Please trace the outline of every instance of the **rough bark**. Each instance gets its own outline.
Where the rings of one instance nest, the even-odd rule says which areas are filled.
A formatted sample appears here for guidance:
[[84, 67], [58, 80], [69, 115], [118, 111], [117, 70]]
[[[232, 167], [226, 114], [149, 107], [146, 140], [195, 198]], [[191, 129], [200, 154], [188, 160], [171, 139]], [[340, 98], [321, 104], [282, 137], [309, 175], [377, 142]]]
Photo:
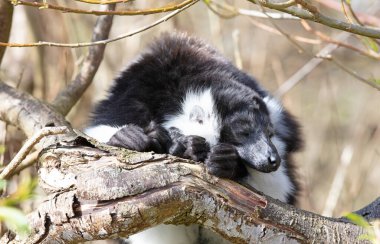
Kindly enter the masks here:
[[30, 95], [17, 90], [5, 84], [4, 82], [0, 81], [0, 119], [18, 127], [19, 128], [24, 131], [28, 138], [41, 129], [47, 126], [66, 126], [71, 128], [69, 124], [62, 115], [54, 111], [48, 104], [38, 100]]
[[[45, 143], [45, 148], [39, 156], [39, 172], [40, 186], [49, 194], [46, 200], [29, 215], [32, 232], [26, 240], [21, 241], [10, 233], [3, 236], [0, 243], [72, 243], [89, 240], [104, 239], [122, 235], [127, 236], [161, 223], [174, 224], [199, 224], [218, 232], [226, 238], [236, 243], [254, 243], [258, 242], [293, 243], [315, 242], [320, 243], [350, 243], [359, 242], [358, 236], [365, 231], [361, 228], [342, 219], [331, 219], [298, 209], [252, 191], [232, 181], [217, 178], [207, 174], [203, 166], [190, 161], [167, 155], [159, 155], [151, 153], [141, 153], [109, 147], [81, 137], [73, 137], [72, 131], [66, 138], [62, 138], [58, 144]], [[64, 125], [70, 128], [68, 123], [49, 106], [0, 82], [0, 118], [20, 127], [29, 137], [47, 124]], [[364, 216], [379, 216], [378, 200], [362, 211]]]
[[[208, 174], [202, 165], [168, 155], [161, 155], [150, 153], [140, 153], [104, 146], [97, 144], [97, 148], [81, 136], [67, 145], [51, 147], [43, 151], [39, 158], [40, 166], [39, 173], [40, 185], [50, 195], [29, 217], [33, 232], [23, 243], [75, 243], [81, 241], [112, 238], [119, 235], [128, 236], [144, 229], [161, 223], [174, 224], [200, 224], [219, 233], [235, 243], [256, 243], [260, 242], [285, 243], [306, 243], [312, 241], [318, 243], [352, 243], [359, 242], [358, 236], [365, 231], [359, 226], [336, 219], [327, 218], [301, 210], [254, 192], [232, 181], [217, 178]], [[0, 243], [21, 243], [7, 234]]]

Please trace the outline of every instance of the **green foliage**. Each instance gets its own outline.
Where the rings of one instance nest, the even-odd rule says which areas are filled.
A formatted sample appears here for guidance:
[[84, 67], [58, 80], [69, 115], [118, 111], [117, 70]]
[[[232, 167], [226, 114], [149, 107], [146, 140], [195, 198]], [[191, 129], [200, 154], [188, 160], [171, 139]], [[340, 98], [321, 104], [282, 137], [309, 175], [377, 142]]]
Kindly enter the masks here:
[[6, 226], [11, 230], [15, 232], [21, 236], [24, 236], [28, 234], [30, 230], [29, 231], [29, 227], [27, 219], [23, 212], [18, 209], [14, 207], [0, 206], [0, 220], [5, 222]]
[[363, 37], [361, 39], [364, 45], [368, 48], [376, 52], [376, 53], [379, 52], [379, 47], [375, 40], [371, 38]]
[[[17, 190], [13, 193], [7, 197], [0, 199], [0, 221], [4, 221], [4, 222], [9, 229], [15, 232], [20, 236], [24, 236], [30, 232], [30, 231], [27, 219], [23, 212], [15, 207], [22, 202], [30, 199], [33, 197], [34, 193], [33, 193], [37, 185], [37, 181], [29, 178], [26, 178], [21, 181]], [[0, 180], [0, 187], [3, 188], [5, 187], [6, 183], [4, 180]]]
[[349, 213], [344, 216], [353, 223], [364, 228], [365, 229], [367, 233], [360, 236], [359, 237], [360, 240], [367, 240], [373, 243], [374, 244], [379, 244], [380, 242], [380, 237], [378, 233], [379, 233], [380, 229], [379, 230], [379, 225], [375, 225], [373, 226], [365, 219], [361, 216], [357, 214], [353, 213]]
[[374, 83], [380, 85], [380, 78], [370, 78], [369, 81]]

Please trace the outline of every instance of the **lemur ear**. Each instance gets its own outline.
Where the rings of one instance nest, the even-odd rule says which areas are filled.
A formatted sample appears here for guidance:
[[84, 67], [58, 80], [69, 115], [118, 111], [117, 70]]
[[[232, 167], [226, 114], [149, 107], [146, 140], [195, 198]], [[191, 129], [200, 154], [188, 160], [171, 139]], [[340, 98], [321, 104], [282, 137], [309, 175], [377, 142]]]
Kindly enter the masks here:
[[252, 100], [252, 101], [249, 106], [250, 106], [250, 109], [260, 109], [260, 104], [259, 100], [261, 100], [261, 99], [257, 97], [253, 97]]
[[205, 112], [201, 106], [195, 105], [192, 109], [190, 113], [189, 118], [190, 121], [200, 123], [198, 124], [203, 124], [206, 115]]

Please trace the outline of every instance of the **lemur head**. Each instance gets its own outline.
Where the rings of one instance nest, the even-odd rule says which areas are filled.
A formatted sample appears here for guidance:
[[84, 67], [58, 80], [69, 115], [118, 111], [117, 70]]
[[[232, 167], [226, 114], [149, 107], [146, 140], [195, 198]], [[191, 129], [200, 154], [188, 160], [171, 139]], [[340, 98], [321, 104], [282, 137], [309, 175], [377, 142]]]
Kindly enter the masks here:
[[231, 114], [227, 115], [223, 120], [220, 135], [220, 142], [230, 143], [236, 146], [239, 155], [245, 164], [247, 166], [266, 173], [277, 170], [280, 164], [281, 160], [276, 148], [270, 139], [274, 136], [274, 129], [270, 119], [268, 110], [262, 99], [258, 97], [254, 97], [249, 105], [243, 104], [236, 107]]

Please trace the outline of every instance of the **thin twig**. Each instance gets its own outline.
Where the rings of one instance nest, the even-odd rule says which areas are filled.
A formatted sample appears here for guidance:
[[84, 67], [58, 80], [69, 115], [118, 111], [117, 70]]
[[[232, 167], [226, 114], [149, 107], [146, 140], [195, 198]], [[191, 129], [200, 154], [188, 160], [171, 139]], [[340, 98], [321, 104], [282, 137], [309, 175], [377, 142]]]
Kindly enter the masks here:
[[[328, 44], [322, 49], [317, 53], [316, 57], [313, 58], [308, 62], [279, 87], [275, 93], [275, 96], [280, 97], [281, 97], [285, 94], [301, 81], [304, 77], [317, 67], [324, 60], [322, 57], [328, 55], [335, 50], [339, 46], [336, 44]], [[338, 35], [337, 40], [344, 40], [350, 36], [350, 34], [346, 32], [343, 32]]]
[[340, 160], [340, 164], [336, 170], [336, 172], [329, 192], [322, 215], [325, 216], [331, 217], [338, 201], [341, 192], [344, 185], [344, 183], [346, 176], [346, 172], [348, 167], [352, 161], [353, 151], [353, 147], [350, 145], [346, 145], [348, 146], [345, 146], [342, 152]]
[[[268, 16], [273, 19], [284, 19], [295, 20], [299, 20], [300, 18], [294, 16], [289, 14], [285, 13], [267, 12], [267, 14], [264, 14], [263, 12], [255, 10], [247, 9], [236, 8], [236, 7], [229, 4], [223, 3], [223, 4], [217, 1], [204, 1], [211, 11], [218, 15], [222, 15], [223, 18], [228, 18], [235, 17], [239, 15], [243, 15], [252, 17], [263, 18], [267, 19], [269, 17]], [[222, 14], [212, 7], [214, 6], [223, 10], [229, 12], [229, 15]]]
[[76, 0], [74, 1], [81, 2], [92, 4], [105, 4], [122, 3], [127, 3], [132, 1], [134, 0]]
[[301, 23], [305, 30], [314, 34], [319, 37], [322, 41], [335, 44], [339, 46], [347, 48], [359, 53], [365, 56], [376, 59], [380, 60], [380, 54], [377, 53], [371, 50], [367, 51], [365, 51], [361, 49], [346, 43], [338, 41], [328, 36], [323, 33], [312, 28], [305, 20], [301, 20]]
[[[52, 104], [57, 110], [59, 112], [64, 115], [67, 115], [71, 109], [81, 97], [85, 91], [92, 82], [95, 75], [103, 58], [104, 52], [106, 45], [97, 45], [89, 47], [88, 53], [83, 63], [80, 71], [75, 78], [65, 89], [60, 92], [54, 100]], [[108, 38], [112, 26], [113, 16], [99, 16], [94, 28], [92, 39], [92, 41], [99, 41], [104, 40]], [[115, 4], [111, 4], [106, 7], [111, 10], [115, 9]]]
[[259, 5], [263, 13], [268, 16], [268, 19], [275, 29], [277, 30], [286, 38], [297, 48], [299, 52], [306, 52], [306, 51], [298, 42], [293, 39], [293, 37], [281, 29], [269, 15], [267, 15], [266, 10], [260, 3]]
[[131, 32], [120, 35], [114, 38], [109, 39], [105, 40], [92, 42], [76, 43], [63, 43], [47, 42], [43, 41], [36, 43], [28, 43], [24, 44], [16, 43], [6, 43], [0, 42], [0, 46], [17, 47], [38, 47], [43, 46], [60, 47], [64, 47], [75, 48], [91, 46], [96, 45], [102, 45], [117, 41], [134, 35], [142, 32], [158, 25], [166, 21], [188, 8], [199, 1], [200, 0], [194, 0], [189, 4], [180, 9], [178, 9], [167, 15], [148, 25], [139, 28]]
[[236, 10], [239, 14], [253, 17], [264, 18], [268, 18], [268, 16], [273, 19], [277, 19], [286, 20], [284, 19], [291, 20], [298, 20], [301, 18], [285, 13], [281, 13], [267, 12], [267, 15], [266, 15], [259, 11], [246, 9], [236, 9]]
[[55, 135], [62, 134], [70, 132], [69, 131], [67, 127], [63, 126], [64, 127], [46, 127], [40, 130], [37, 134], [33, 135], [30, 139], [28, 139], [16, 155], [12, 160], [4, 169], [1, 173], [0, 175], [0, 179], [8, 179], [8, 178], [21, 163], [32, 149], [38, 143], [44, 138], [50, 135]]
[[239, 41], [240, 33], [238, 29], [237, 29], [232, 32], [233, 47], [234, 53], [234, 57], [235, 63], [237, 68], [242, 69], [243, 67], [243, 63], [240, 51], [239, 45]]
[[67, 13], [89, 14], [92, 15], [146, 15], [159, 13], [168, 12], [175, 10], [180, 9], [190, 4], [197, 0], [187, 0], [175, 5], [166, 6], [158, 8], [153, 8], [145, 10], [134, 10], [112, 11], [87, 10], [72, 8], [46, 3], [33, 1], [33, 2], [18, 0], [16, 5], [23, 5], [32, 7], [36, 7], [42, 9], [48, 9], [61, 11]]
[[354, 77], [360, 81], [374, 88], [379, 91], [380, 91], [380, 84], [378, 84], [374, 82], [362, 77], [356, 73], [357, 72], [351, 70], [344, 65], [339, 62], [333, 58], [329, 58], [328, 60], [332, 62], [336, 65], [342, 70]]
[[[274, 28], [260, 22], [255, 20], [252, 16], [250, 19], [250, 22], [257, 27], [261, 29], [277, 35], [281, 35], [283, 34]], [[317, 39], [312, 39], [296, 35], [292, 35], [293, 39], [299, 42], [307, 43], [308, 44], [317, 45], [322, 43], [321, 40]]]
[[348, 32], [364, 36], [380, 39], [380, 28], [375, 28], [368, 26], [361, 26], [356, 24], [352, 24], [341, 20], [336, 19], [326, 16], [319, 12], [315, 6], [310, 3], [300, 0], [295, 1], [304, 8], [293, 6], [286, 8], [279, 8], [272, 4], [268, 3], [269, 1], [248, 0], [249, 2], [273, 9], [278, 10], [282, 12], [288, 13], [294, 16], [304, 19], [310, 20], [333, 28], [342, 30]]
[[[370, 13], [356, 12], [355, 13], [355, 17], [356, 15], [358, 19], [360, 24], [363, 25], [365, 24], [380, 27], [380, 18], [377, 17], [373, 15], [370, 15]], [[316, 0], [318, 3], [324, 6], [334, 10], [340, 10], [339, 3], [335, 1], [317, 0]]]

